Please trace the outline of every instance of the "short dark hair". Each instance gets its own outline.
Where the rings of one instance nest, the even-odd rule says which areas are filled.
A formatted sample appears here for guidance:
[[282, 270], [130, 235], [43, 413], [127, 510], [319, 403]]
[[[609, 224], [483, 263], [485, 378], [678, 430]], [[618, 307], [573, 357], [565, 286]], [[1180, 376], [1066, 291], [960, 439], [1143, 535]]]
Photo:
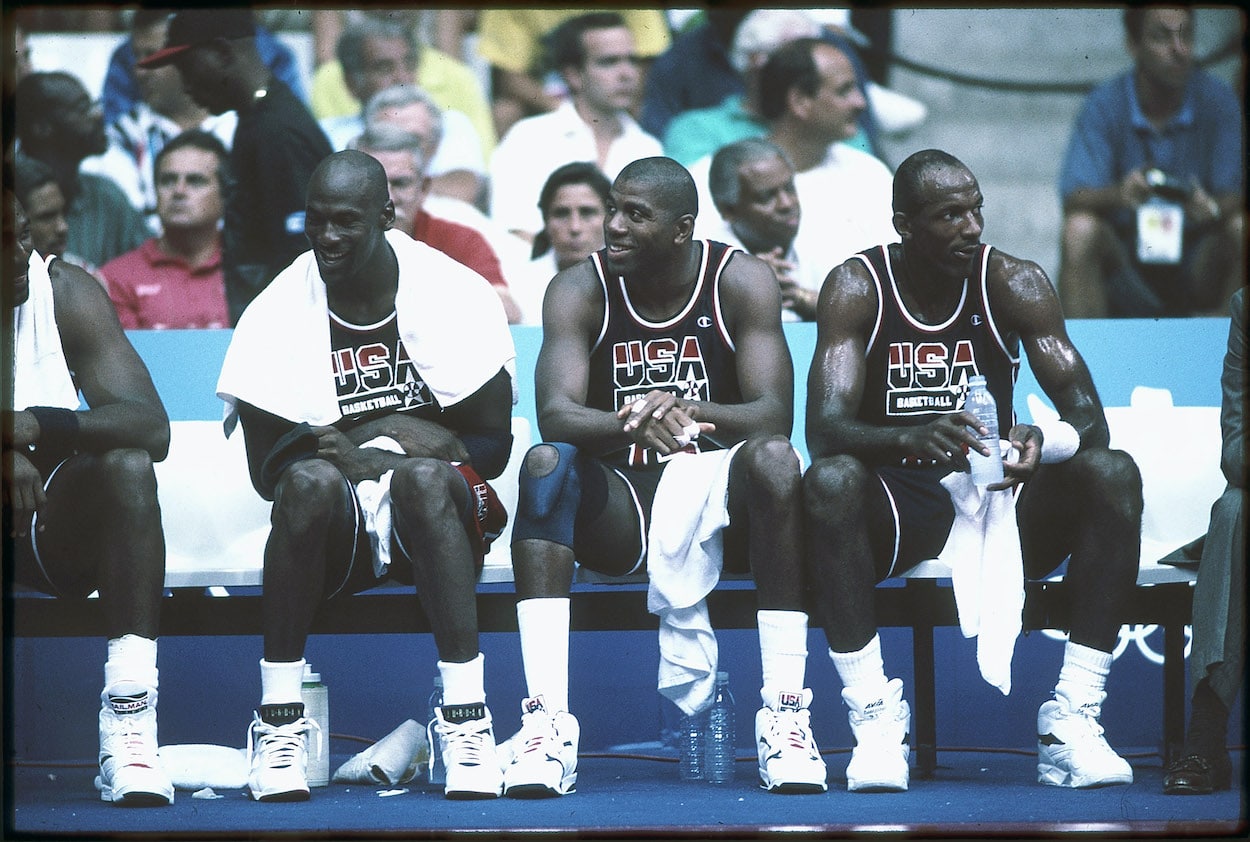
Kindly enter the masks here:
[[694, 180], [686, 168], [672, 158], [657, 156], [636, 160], [625, 166], [617, 177], [614, 184], [637, 182], [656, 189], [663, 211], [671, 213], [674, 219], [685, 215], [698, 216], [698, 195]]
[[166, 143], [157, 154], [153, 163], [153, 174], [159, 174], [164, 160], [171, 153], [183, 148], [196, 148], [213, 154], [218, 160], [217, 174], [219, 186], [225, 184], [229, 154], [221, 140], [211, 133], [193, 128], [178, 135]]
[[18, 81], [14, 94], [14, 127], [17, 138], [26, 142], [30, 141], [32, 131], [37, 123], [48, 118], [54, 109], [48, 92], [57, 85], [66, 84], [74, 84], [86, 90], [80, 79], [72, 74], [61, 71], [38, 71], [29, 73]]
[[28, 207], [28, 198], [35, 191], [51, 183], [59, 185], [54, 171], [48, 164], [20, 152], [15, 155], [13, 170], [13, 190], [17, 199], [24, 207]]
[[741, 182], [739, 171], [743, 164], [757, 160], [774, 157], [780, 158], [793, 168], [788, 155], [777, 145], [761, 137], [743, 139], [722, 147], [714, 154], [709, 168], [708, 185], [713, 200], [717, 205], [736, 206], [740, 198], [741, 190]]
[[[1127, 37], [1134, 44], [1140, 44], [1144, 31], [1146, 15], [1153, 8], [1163, 8], [1154, 6], [1142, 5], [1130, 5], [1123, 11], [1123, 26]], [[1192, 21], [1193, 13], [1190, 8], [1177, 6], [1178, 9], [1187, 13]]]
[[923, 206], [923, 179], [930, 170], [942, 167], [969, 170], [964, 163], [947, 152], [936, 149], [925, 149], [912, 154], [899, 165], [894, 175], [892, 204], [894, 213], [912, 214]]
[[760, 112], [766, 121], [776, 120], [786, 112], [789, 92], [796, 88], [808, 96], [813, 96], [819, 89], [822, 79], [813, 55], [818, 46], [833, 46], [818, 38], [798, 38], [780, 47], [769, 56], [760, 73]]
[[583, 67], [587, 58], [583, 37], [588, 31], [625, 27], [626, 23], [622, 15], [616, 12], [594, 12], [577, 16], [564, 21], [544, 36], [543, 41], [546, 60], [546, 69], [558, 72], [569, 66]]
[[549, 175], [540, 192], [538, 207], [545, 218], [558, 191], [563, 187], [576, 184], [586, 184], [599, 196], [606, 206], [610, 198], [611, 183], [597, 165], [591, 162], [570, 162], [559, 167]]

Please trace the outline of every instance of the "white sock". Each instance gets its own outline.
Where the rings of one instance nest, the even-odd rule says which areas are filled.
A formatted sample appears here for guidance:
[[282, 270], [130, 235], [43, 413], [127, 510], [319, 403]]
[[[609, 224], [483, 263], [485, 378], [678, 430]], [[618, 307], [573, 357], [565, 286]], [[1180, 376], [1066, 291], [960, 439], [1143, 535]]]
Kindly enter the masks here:
[[485, 702], [484, 679], [484, 656], [480, 651], [475, 658], [467, 662], [461, 663], [438, 661], [437, 665], [444, 684], [443, 700], [445, 705], [465, 705]]
[[530, 697], [542, 696], [551, 713], [568, 710], [570, 606], [569, 597], [527, 599], [517, 602], [517, 615], [527, 692]]
[[1056, 694], [1063, 694], [1076, 708], [1088, 701], [1097, 699], [1100, 703], [1113, 658], [1112, 654], [1068, 641], [1065, 646], [1063, 660], [1055, 690]]
[[867, 645], [856, 652], [840, 653], [829, 650], [829, 654], [844, 686], [849, 687], [874, 683], [885, 684], [887, 680], [884, 671], [879, 634], [873, 636]]
[[759, 632], [763, 683], [762, 695], [767, 699], [776, 691], [799, 692], [805, 688], [805, 668], [808, 651], [807, 645], [808, 617], [805, 612], [790, 610], [757, 610], [757, 624]]
[[286, 662], [271, 662], [264, 659], [260, 659], [262, 694], [261, 705], [298, 703], [302, 701], [301, 691], [304, 669], [306, 661], [302, 658], [298, 661]]
[[157, 641], [133, 634], [127, 634], [120, 637], [109, 639], [107, 645], [107, 658], [104, 668], [104, 686], [105, 690], [122, 681], [133, 682], [154, 689], [158, 688]]

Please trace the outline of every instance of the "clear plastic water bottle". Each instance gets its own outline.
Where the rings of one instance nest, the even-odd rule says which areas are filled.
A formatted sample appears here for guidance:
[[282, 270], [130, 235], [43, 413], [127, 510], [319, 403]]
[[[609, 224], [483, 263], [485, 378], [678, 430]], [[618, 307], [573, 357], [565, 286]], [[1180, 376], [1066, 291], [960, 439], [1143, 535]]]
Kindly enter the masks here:
[[706, 758], [705, 779], [712, 784], [724, 784], [734, 780], [734, 764], [736, 759], [734, 700], [729, 688], [727, 672], [721, 671], [717, 673], [713, 700], [707, 716]]
[[429, 749], [430, 753], [428, 765], [428, 783], [440, 785], [445, 784], [445, 771], [439, 739], [433, 724], [436, 718], [436, 709], [443, 705], [443, 681], [441, 675], [436, 675], [433, 680], [433, 689], [428, 701], [428, 722], [430, 726], [427, 731], [430, 743]]
[[704, 779], [706, 723], [707, 712], [683, 715], [679, 727], [680, 762], [679, 769], [681, 780], [696, 781]]
[[328, 688], [322, 683], [320, 674], [312, 670], [311, 666], [306, 662], [301, 687], [301, 696], [305, 709], [305, 716], [317, 723], [320, 729], [320, 750], [313, 743], [319, 738], [311, 733], [308, 749], [307, 783], [312, 787], [322, 787], [328, 785], [330, 776], [330, 734]]
[[999, 438], [998, 417], [996, 403], [987, 387], [985, 375], [976, 375], [969, 379], [965, 409], [976, 417], [981, 426], [987, 429], [986, 435], [978, 435], [978, 439], [991, 451], [988, 457], [972, 449], [968, 453], [972, 479], [975, 485], [982, 487], [1003, 481], [1004, 475]]

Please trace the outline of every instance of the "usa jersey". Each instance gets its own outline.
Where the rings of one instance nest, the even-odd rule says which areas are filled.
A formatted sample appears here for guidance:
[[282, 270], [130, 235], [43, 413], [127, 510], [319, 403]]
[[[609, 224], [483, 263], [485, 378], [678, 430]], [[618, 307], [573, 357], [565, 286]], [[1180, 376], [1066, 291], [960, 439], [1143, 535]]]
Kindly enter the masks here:
[[423, 419], [438, 420], [441, 409], [407, 353], [400, 338], [396, 314], [392, 312], [388, 318], [376, 324], [364, 326], [350, 324], [330, 313], [331, 366], [340, 410], [347, 428], [372, 418], [397, 412], [415, 412]]
[[1018, 338], [1005, 338], [988, 307], [986, 274], [991, 247], [982, 244], [974, 261], [974, 273], [964, 281], [963, 293], [953, 313], [940, 324], [924, 324], [907, 310], [897, 285], [887, 246], [878, 246], [855, 255], [867, 269], [877, 289], [878, 313], [866, 347], [865, 383], [857, 418], [865, 423], [882, 426], [925, 425], [939, 415], [963, 410], [969, 381], [973, 375], [985, 375], [989, 390], [997, 402], [1000, 435], [1014, 425], [1013, 392], [1019, 368]]
[[[699, 241], [702, 254], [697, 279], [689, 301], [671, 318], [657, 323], [640, 316], [631, 303], [624, 279], [607, 275], [604, 249], [589, 256], [605, 293], [605, 306], [602, 326], [590, 354], [587, 406], [613, 412], [655, 390], [669, 391], [684, 400], [732, 404], [742, 402], [736, 366], [736, 349], [720, 310], [719, 279], [737, 250], [716, 241]], [[604, 456], [606, 462], [624, 467], [658, 466], [667, 458], [652, 449], [635, 444]], [[694, 440], [685, 450], [696, 452], [720, 449], [709, 437]]]

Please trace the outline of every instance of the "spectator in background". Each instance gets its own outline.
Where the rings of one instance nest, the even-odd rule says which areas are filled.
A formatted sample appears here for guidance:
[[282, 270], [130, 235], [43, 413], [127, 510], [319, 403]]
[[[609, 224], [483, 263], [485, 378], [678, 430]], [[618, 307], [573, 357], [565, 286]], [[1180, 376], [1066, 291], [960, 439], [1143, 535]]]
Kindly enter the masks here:
[[[97, 589], [108, 642], [98, 705], [99, 743], [97, 788], [103, 800], [121, 806], [167, 806], [174, 801], [174, 788], [158, 757], [157, 699], [158, 695], [157, 640], [165, 570], [165, 551], [153, 463], [165, 459], [169, 444], [169, 421], [146, 368], [120, 329], [101, 287], [81, 270], [53, 257], [33, 255], [25, 214], [6, 182], [3, 197], [3, 277], [12, 379], [3, 414], [3, 516], [6, 592], [9, 579], [53, 595], [80, 601]], [[65, 698], [56, 705], [64, 713]]]
[[345, 28], [366, 19], [383, 21], [405, 29], [416, 46], [413, 71], [404, 82], [417, 85], [428, 92], [442, 109], [459, 112], [467, 116], [479, 140], [483, 157], [489, 156], [495, 145], [497, 135], [486, 95], [472, 70], [457, 58], [423, 43], [416, 35], [419, 29], [419, 10], [387, 7], [347, 10], [333, 9], [317, 9], [312, 12], [318, 66], [313, 75], [311, 109], [318, 120], [359, 114], [367, 101], [352, 94], [345, 76], [344, 68], [337, 55], [337, 45]]
[[[160, 234], [154, 167], [155, 158], [168, 141], [186, 131], [197, 129], [213, 133], [229, 150], [237, 122], [237, 115], [233, 110], [216, 116], [195, 102], [186, 92], [177, 71], [171, 67], [152, 69], [134, 66], [133, 73], [139, 96], [128, 110], [112, 119], [105, 117], [109, 146], [105, 155], [86, 159], [83, 169], [112, 179], [124, 191], [134, 207], [143, 213], [152, 233]], [[139, 9], [132, 15], [129, 48], [136, 61], [141, 61], [164, 47], [171, 11], [166, 9]]]
[[[492, 105], [497, 135], [501, 138], [520, 119], [554, 111], [564, 99], [562, 67], [544, 62], [544, 40], [567, 20], [600, 10], [594, 9], [547, 9], [487, 8], [480, 11], [478, 19], [478, 52], [491, 68]], [[618, 12], [632, 34], [641, 80], [639, 87], [627, 107], [636, 114], [640, 109], [640, 100], [651, 61], [670, 46], [670, 31], [662, 10], [655, 9], [623, 9]]]
[[1204, 794], [1229, 788], [1232, 778], [1232, 764], [1227, 747], [1229, 715], [1245, 678], [1246, 562], [1245, 520], [1247, 465], [1245, 457], [1246, 431], [1244, 420], [1247, 375], [1246, 358], [1247, 321], [1246, 292], [1243, 286], [1231, 297], [1228, 341], [1221, 378], [1221, 467], [1229, 486], [1212, 507], [1209, 530], [1205, 536], [1193, 599], [1193, 644], [1189, 659], [1193, 689], [1190, 718], [1182, 755], [1167, 767], [1163, 790], [1169, 794]]
[[304, 106], [261, 60], [255, 45], [255, 27], [250, 10], [244, 8], [212, 9], [185, 8], [171, 19], [165, 48], [143, 60], [143, 67], [154, 68], [174, 64], [190, 97], [216, 115], [235, 109], [239, 115], [230, 160], [231, 177], [225, 196], [223, 236], [223, 271], [231, 322], [236, 322], [243, 309], [275, 275], [308, 247], [303, 231], [305, 193], [309, 177], [319, 162], [331, 153], [328, 141]]
[[691, 110], [716, 107], [730, 97], [744, 93], [744, 81], [730, 54], [735, 35], [740, 23], [750, 12], [748, 8], [713, 6], [703, 11], [704, 21], [693, 25], [673, 39], [669, 48], [656, 58], [647, 79], [640, 121], [645, 130], [657, 137], [664, 137], [672, 120], [680, 114]]
[[783, 321], [811, 321], [815, 319], [817, 298], [824, 279], [832, 265], [822, 260], [801, 260], [794, 243], [800, 228], [801, 212], [793, 168], [782, 149], [762, 138], [748, 138], [721, 148], [712, 159], [709, 175], [709, 188], [717, 210], [726, 224], [725, 235], [715, 238], [744, 249], [770, 265], [781, 288]]
[[589, 162], [573, 162], [559, 167], [549, 176], [540, 193], [538, 204], [543, 220], [543, 227], [534, 240], [531, 260], [519, 281], [512, 286], [522, 313], [521, 323], [536, 325], [542, 324], [542, 306], [547, 285], [556, 273], [570, 267], [604, 246], [603, 226], [610, 198], [610, 183], [597, 166]]
[[385, 171], [391, 198], [395, 208], [395, 228], [435, 248], [484, 277], [499, 295], [510, 324], [520, 321], [520, 312], [512, 297], [498, 257], [484, 237], [472, 228], [431, 215], [422, 207], [432, 181], [426, 173], [423, 137], [405, 131], [397, 125], [378, 121], [351, 143], [351, 148], [364, 152], [379, 161]]
[[1227, 85], [1193, 65], [1193, 11], [1185, 8], [1140, 7], [1124, 11], [1126, 45], [1135, 62], [1132, 70], [1100, 85], [1088, 97], [1076, 121], [1060, 175], [1060, 189], [1064, 210], [1059, 287], [1069, 317], [1147, 317], [1213, 314], [1244, 281], [1244, 166], [1242, 114], [1238, 98]]
[[26, 214], [30, 227], [32, 246], [41, 257], [55, 256], [86, 271], [104, 284], [99, 268], [67, 249], [69, 229], [66, 214], [67, 203], [52, 168], [40, 161], [19, 153], [15, 158], [15, 190], [18, 201], [27, 209]]
[[[131, 35], [120, 44], [111, 55], [103, 86], [102, 103], [106, 123], [112, 124], [129, 112], [140, 102], [146, 99], [136, 69], [137, 64], [143, 57], [138, 42], [152, 37], [152, 30], [157, 20], [167, 20], [177, 9], [154, 9], [136, 9], [132, 22]], [[297, 63], [290, 49], [262, 26], [256, 25], [256, 48], [260, 59], [299, 99], [307, 101], [307, 97]], [[157, 41], [155, 46], [158, 50], [162, 41]]]
[[[347, 86], [362, 107], [354, 114], [321, 119], [321, 125], [335, 150], [345, 149], [365, 128], [367, 107], [380, 92], [394, 86], [419, 87], [413, 83], [420, 48], [412, 29], [403, 23], [367, 16], [348, 23], [339, 39], [337, 53]], [[431, 149], [425, 150], [430, 170], [432, 190], [476, 205], [485, 190], [486, 167], [482, 143], [467, 115], [453, 109], [443, 109], [429, 97], [428, 108], [439, 110], [442, 127], [439, 140]]]
[[173, 139], [158, 153], [155, 164], [158, 217], [162, 233], [131, 252], [119, 256], [100, 269], [123, 329], [222, 328], [230, 325], [222, 273], [220, 225], [223, 213], [222, 187], [229, 153], [213, 134], [192, 130]]
[[535, 201], [547, 177], [560, 165], [574, 161], [593, 161], [611, 179], [633, 160], [662, 154], [660, 142], [642, 130], [630, 115], [627, 108], [639, 92], [642, 76], [637, 64], [634, 39], [622, 16], [614, 12], [599, 12], [566, 19], [550, 37], [550, 63], [558, 69], [572, 97], [552, 112], [520, 120], [503, 138], [491, 159], [491, 217], [531, 243], [543, 223]]
[[[787, 43], [772, 53], [760, 73], [760, 104], [770, 129], [767, 138], [784, 152], [794, 168], [797, 193], [803, 211], [796, 242], [805, 259], [830, 268], [875, 242], [893, 242], [896, 236], [892, 223], [892, 177], [887, 167], [878, 159], [843, 142], [857, 133], [857, 121], [866, 104], [846, 54], [821, 39], [801, 38]], [[701, 206], [712, 207], [716, 204], [709, 190], [710, 155], [692, 164], [690, 170], [699, 189]], [[717, 213], [706, 213], [696, 223], [698, 236], [717, 237], [726, 225]]]
[[[764, 136], [768, 131], [768, 125], [761, 114], [759, 83], [760, 71], [770, 54], [784, 44], [799, 37], [818, 38], [822, 30], [806, 11], [791, 9], [761, 9], [749, 13], [737, 27], [729, 58], [740, 81], [740, 88], [716, 104], [677, 113], [668, 123], [663, 135], [664, 153], [687, 166], [726, 145], [745, 138]], [[652, 85], [659, 84], [657, 77], [653, 77]]]
[[23, 153], [48, 165], [54, 172], [64, 198], [68, 203], [65, 214], [68, 230], [65, 249], [95, 267], [141, 244], [149, 234], [145, 222], [113, 181], [97, 175], [79, 171], [84, 158], [102, 154], [108, 147], [101, 112], [79, 80], [70, 74], [34, 72], [27, 75], [17, 85], [14, 117], [17, 141]]

